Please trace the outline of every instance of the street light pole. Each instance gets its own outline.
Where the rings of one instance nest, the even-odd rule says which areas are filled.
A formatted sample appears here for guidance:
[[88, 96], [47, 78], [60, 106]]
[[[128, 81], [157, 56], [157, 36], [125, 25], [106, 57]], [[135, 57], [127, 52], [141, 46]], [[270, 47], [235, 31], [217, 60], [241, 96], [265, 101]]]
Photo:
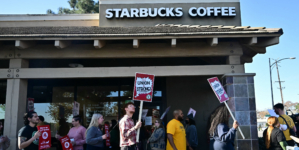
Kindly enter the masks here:
[[269, 57], [269, 65], [270, 73], [271, 91], [272, 102], [272, 106], [274, 106], [274, 100], [273, 93], [272, 78], [272, 66], [275, 65], [276, 65], [278, 76], [278, 80], [280, 81], [278, 81], [280, 86], [280, 90], [281, 94], [282, 102], [284, 104], [283, 100], [283, 96], [282, 91], [280, 78], [277, 64], [279, 62], [286, 59], [296, 59], [296, 57], [292, 57], [288, 58], [284, 58], [279, 60], [274, 60], [276, 61], [272, 64], [271, 65], [271, 61]]
[[275, 63], [276, 65], [278, 77], [278, 81], [279, 83], [281, 96], [282, 104], [284, 105], [283, 95], [282, 90], [280, 78], [279, 73], [277, 62], [277, 60]]
[[272, 80], [272, 73], [271, 64], [271, 60], [269, 57], [269, 64], [270, 74], [270, 78], [271, 92], [272, 102], [272, 106], [274, 106], [274, 100], [273, 93]]

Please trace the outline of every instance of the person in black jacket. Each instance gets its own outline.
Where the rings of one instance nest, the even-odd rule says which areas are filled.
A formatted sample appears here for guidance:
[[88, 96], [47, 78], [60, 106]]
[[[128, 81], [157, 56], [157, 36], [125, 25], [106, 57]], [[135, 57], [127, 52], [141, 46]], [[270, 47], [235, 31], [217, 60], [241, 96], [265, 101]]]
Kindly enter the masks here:
[[119, 145], [120, 137], [119, 128], [117, 124], [117, 121], [113, 119], [112, 121], [111, 119], [111, 123], [112, 125], [110, 129], [110, 142], [112, 149], [113, 150], [119, 150]]

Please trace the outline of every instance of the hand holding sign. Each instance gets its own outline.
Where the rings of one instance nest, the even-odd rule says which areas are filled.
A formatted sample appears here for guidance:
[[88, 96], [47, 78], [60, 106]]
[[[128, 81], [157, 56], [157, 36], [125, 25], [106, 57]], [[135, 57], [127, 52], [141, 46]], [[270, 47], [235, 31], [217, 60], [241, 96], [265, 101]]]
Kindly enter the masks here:
[[36, 127], [38, 128], [38, 130], [35, 134], [34, 136], [37, 137], [35, 136], [39, 137], [39, 150], [46, 149], [47, 149], [51, 147], [51, 137], [50, 126], [48, 125], [42, 125], [44, 126], [40, 126]]
[[138, 100], [142, 102], [140, 102], [139, 119], [137, 125], [139, 126], [134, 126], [138, 129], [137, 134], [136, 141], [138, 144], [139, 140], [139, 136], [140, 132], [139, 128], [141, 127], [141, 121], [143, 106], [143, 101], [150, 102], [152, 102], [153, 93], [154, 83], [154, 75], [140, 73], [136, 73], [135, 77], [134, 90], [133, 96], [133, 100]]
[[61, 144], [63, 148], [63, 150], [73, 150], [73, 147], [70, 141], [70, 139], [67, 135], [63, 137], [60, 139]]
[[224, 102], [233, 120], [235, 121], [233, 125], [236, 130], [237, 127], [238, 129], [239, 130], [241, 135], [244, 140], [245, 138], [240, 128], [238, 128], [238, 125], [238, 124], [229, 107], [226, 102], [227, 100], [228, 102], [229, 98], [220, 82], [218, 78], [216, 77], [212, 77], [214, 78], [209, 78], [208, 81], [213, 90], [217, 97], [221, 104], [222, 103]]

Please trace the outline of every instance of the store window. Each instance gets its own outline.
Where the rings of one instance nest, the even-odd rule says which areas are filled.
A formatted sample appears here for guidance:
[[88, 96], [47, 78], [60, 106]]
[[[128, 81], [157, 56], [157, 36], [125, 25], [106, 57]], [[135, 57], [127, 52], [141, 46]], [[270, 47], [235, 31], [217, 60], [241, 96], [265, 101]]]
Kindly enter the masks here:
[[94, 113], [98, 113], [102, 114], [105, 118], [105, 121], [109, 121], [113, 119], [117, 120], [118, 116], [118, 95], [119, 97], [118, 91], [118, 87], [116, 86], [78, 86], [77, 91], [77, 102], [79, 103], [80, 107], [79, 113], [84, 115], [83, 116], [83, 125], [87, 127], [88, 127], [91, 120], [91, 118]]
[[7, 81], [5, 80], [0, 80], [0, 120], [4, 119], [5, 117], [5, 107], [6, 95]]
[[[91, 120], [92, 115], [95, 113], [101, 113], [104, 117], [105, 121], [109, 122], [113, 119], [120, 120], [124, 114], [123, 109], [124, 104], [129, 101], [132, 101], [134, 78], [113, 78], [105, 79], [48, 79], [38, 80], [34, 79], [28, 80], [28, 91], [27, 98], [34, 98], [34, 108], [37, 113], [45, 118], [45, 122], [49, 124], [51, 128], [51, 134], [53, 138], [56, 134], [66, 135], [72, 126], [72, 120], [73, 114], [79, 114], [83, 119], [82, 125], [87, 128]], [[147, 117], [158, 118], [164, 109], [166, 101], [163, 92], [165, 92], [165, 78], [156, 78], [155, 83], [155, 87], [153, 100], [151, 103], [145, 102], [143, 109], [148, 109]], [[139, 107], [140, 103], [138, 101], [134, 101], [136, 107], [137, 107], [135, 115], [136, 121], [138, 118]], [[149, 127], [154, 121], [146, 123]], [[75, 104], [80, 109], [73, 109]]]
[[[6, 94], [7, 84], [7, 80], [0, 80], [0, 122], [2, 122], [4, 126], [5, 117], [5, 110]], [[0, 132], [3, 133], [3, 129], [6, 127], [4, 127]]]
[[73, 104], [74, 100], [74, 87], [70, 86], [64, 87], [40, 86], [33, 86], [32, 89], [32, 94], [30, 94], [31, 98], [34, 98], [34, 106], [35, 110], [39, 116], [43, 116], [45, 119], [46, 124], [49, 124], [51, 128], [51, 134], [53, 138], [56, 134], [62, 135], [66, 135], [68, 132], [71, 126]]

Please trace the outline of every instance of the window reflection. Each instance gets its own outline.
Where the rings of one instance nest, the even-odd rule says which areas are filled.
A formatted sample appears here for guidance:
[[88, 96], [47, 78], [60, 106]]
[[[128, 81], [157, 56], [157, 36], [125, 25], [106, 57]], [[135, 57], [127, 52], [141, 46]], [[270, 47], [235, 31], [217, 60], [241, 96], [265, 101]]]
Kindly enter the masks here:
[[[6, 98], [6, 93], [7, 81], [5, 80], [0, 80], [0, 121], [4, 120], [5, 118], [5, 108], [6, 104], [5, 106]], [[0, 132], [3, 133], [3, 127]]]
[[74, 87], [53, 87], [53, 88], [45, 86], [34, 86], [33, 89], [33, 93], [32, 98], [36, 99], [35, 100], [34, 103], [35, 111], [36, 111], [38, 115], [42, 115], [45, 119], [45, 122], [49, 124], [51, 128], [51, 133], [52, 137], [54, 137], [56, 133], [62, 136], [68, 135], [67, 134], [71, 126], [73, 104], [74, 100]]
[[88, 126], [91, 120], [91, 118], [94, 113], [98, 113], [102, 114], [105, 118], [105, 120], [117, 119], [118, 113], [118, 87], [116, 86], [79, 86], [77, 89], [77, 102], [80, 103], [80, 111], [79, 109], [80, 114], [83, 114], [83, 124], [84, 126]]

